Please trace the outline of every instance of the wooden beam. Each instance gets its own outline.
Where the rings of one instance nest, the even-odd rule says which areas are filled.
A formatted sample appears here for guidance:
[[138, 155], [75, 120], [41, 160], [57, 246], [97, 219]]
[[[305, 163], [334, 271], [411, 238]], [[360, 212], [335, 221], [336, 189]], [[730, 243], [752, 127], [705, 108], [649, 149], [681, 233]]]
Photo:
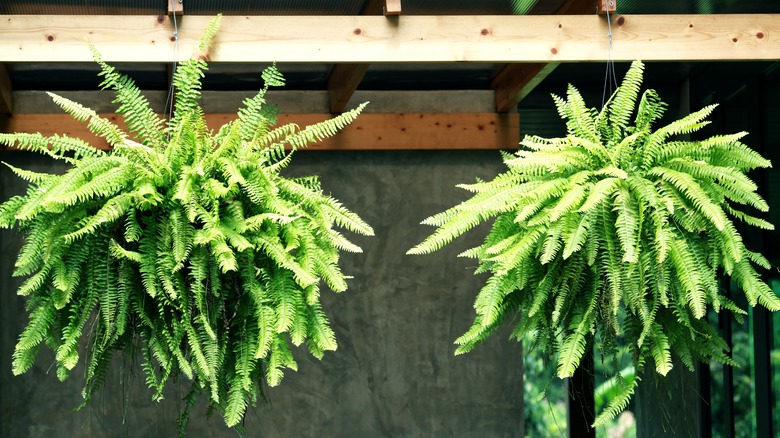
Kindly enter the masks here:
[[[331, 113], [340, 113], [344, 110], [351, 97], [357, 89], [370, 65], [367, 63], [351, 63], [347, 64], [338, 64], [334, 65], [329, 75], [327, 88], [329, 95], [329, 109]], [[401, 9], [401, 0], [368, 0], [364, 5], [362, 12], [363, 15], [370, 15], [383, 14], [387, 16], [400, 15]]]
[[362, 9], [361, 15], [400, 15], [402, 9], [401, 0], [366, 0]]
[[1, 63], [0, 64], [0, 116], [10, 115], [13, 111], [13, 101], [12, 82], [6, 65]]
[[362, 80], [370, 65], [366, 63], [356, 63], [352, 64], [335, 64], [332, 69], [327, 83], [329, 102], [329, 109], [331, 113], [339, 113], [343, 111]]
[[[471, 113], [424, 113], [386, 114], [364, 113], [337, 135], [309, 148], [313, 150], [458, 150], [462, 149], [509, 150], [516, 149], [520, 138], [519, 114]], [[107, 143], [89, 132], [85, 124], [77, 121], [67, 114], [16, 114], [9, 118], [6, 128], [7, 132], [38, 132], [47, 136], [58, 134], [81, 138], [100, 149], [108, 149]], [[304, 126], [330, 118], [331, 114], [284, 114], [279, 116], [278, 124], [295, 123]], [[214, 129], [236, 118], [235, 114], [206, 114], [206, 122]], [[107, 118], [124, 128], [121, 117], [115, 114], [102, 114]]]
[[[558, 67], [559, 63], [527, 63], [523, 64], [508, 64], [491, 80], [491, 88], [495, 90], [496, 112], [507, 112], [515, 108], [519, 102], [526, 96], [551, 73]], [[568, 15], [591, 14], [600, 9], [596, 6], [597, 0], [567, 0], [556, 10], [555, 15]], [[600, 0], [602, 5], [611, 0]]]
[[[211, 62], [389, 63], [408, 62], [560, 62], [605, 61], [608, 55], [607, 22], [597, 15], [587, 16], [405, 16], [403, 20], [388, 20], [384, 17], [366, 16], [225, 16], [210, 56]], [[166, 17], [127, 16], [123, 17], [55, 15], [33, 16], [3, 15], [0, 30], [0, 62], [91, 62], [91, 56], [85, 38], [90, 39], [108, 62], [172, 62], [175, 54], [171, 40], [172, 25]], [[731, 15], [613, 15], [614, 60], [677, 61], [725, 60], [780, 60], [780, 14], [735, 14]], [[209, 17], [189, 16], [180, 26], [180, 54], [193, 53]]]
[[522, 64], [507, 64], [496, 76], [491, 83], [491, 88], [495, 91], [496, 111], [500, 113], [508, 112], [517, 106], [518, 102], [526, 96], [552, 72], [560, 63], [524, 63]]

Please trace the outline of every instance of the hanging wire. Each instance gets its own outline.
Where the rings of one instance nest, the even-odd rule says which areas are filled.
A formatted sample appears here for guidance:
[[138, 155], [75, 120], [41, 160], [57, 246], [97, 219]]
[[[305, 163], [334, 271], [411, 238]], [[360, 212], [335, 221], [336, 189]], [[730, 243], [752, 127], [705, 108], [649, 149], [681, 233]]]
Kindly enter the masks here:
[[606, 68], [602, 98], [602, 111], [606, 103], [606, 102], [612, 95], [618, 86], [616, 77], [615, 66], [613, 58], [613, 37], [611, 23], [611, 19], [609, 11], [612, 6], [614, 6], [614, 0], [607, 0], [606, 15], [608, 26], [608, 36], [609, 40], [608, 57]]
[[[179, 58], [179, 50], [178, 27], [176, 13], [172, 13], [174, 28], [173, 36], [174, 38], [174, 59], [172, 63], [171, 70], [170, 82], [164, 108], [164, 112], [168, 117], [169, 121], [173, 117], [174, 103], [174, 96], [175, 92], [174, 85], [174, 78], [176, 71]], [[170, 0], [170, 6], [172, 11], [175, 10], [174, 3], [175, 2], [183, 3], [183, 0]]]

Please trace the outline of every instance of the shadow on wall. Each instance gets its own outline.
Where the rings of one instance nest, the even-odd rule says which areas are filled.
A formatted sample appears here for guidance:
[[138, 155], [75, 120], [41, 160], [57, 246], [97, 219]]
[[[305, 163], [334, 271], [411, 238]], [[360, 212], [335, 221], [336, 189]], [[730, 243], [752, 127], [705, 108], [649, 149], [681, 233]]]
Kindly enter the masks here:
[[[339, 341], [338, 351], [327, 353], [321, 363], [298, 350], [299, 372], [287, 372], [281, 386], [266, 390], [270, 401], [249, 409], [244, 425], [249, 436], [278, 437], [523, 437], [522, 350], [504, 331], [465, 356], [454, 357], [453, 341], [469, 327], [475, 315], [471, 305], [485, 278], [473, 276], [473, 261], [456, 257], [460, 251], [480, 244], [487, 228], [470, 233], [440, 251], [428, 256], [408, 256], [404, 253], [433, 230], [418, 222], [467, 198], [467, 193], [454, 185], [478, 178], [488, 179], [505, 169], [496, 151], [378, 152], [302, 152], [298, 153], [288, 173], [298, 176], [320, 174], [324, 188], [374, 227], [377, 237], [354, 239], [364, 250], [364, 254], [344, 254], [341, 261], [344, 272], [355, 277], [344, 294], [323, 293], [323, 305]], [[20, 279], [10, 277], [21, 239], [15, 230], [1, 232], [2, 255], [0, 263], [0, 386], [0, 437], [175, 436], [178, 413], [188, 385], [169, 389], [163, 402], [154, 402], [132, 357], [116, 357], [107, 385], [83, 411], [71, 413], [79, 403], [83, 372], [75, 371], [66, 383], [57, 382], [51, 352], [42, 352], [34, 368], [24, 376], [12, 377], [10, 370], [12, 349], [27, 320], [23, 298], [14, 295]], [[217, 414], [208, 420], [202, 399], [190, 415], [189, 436], [235, 436]], [[21, 152], [0, 152], [0, 160], [22, 167], [51, 172], [65, 169], [47, 159]], [[22, 192], [27, 186], [4, 166], [0, 170], [0, 202]]]

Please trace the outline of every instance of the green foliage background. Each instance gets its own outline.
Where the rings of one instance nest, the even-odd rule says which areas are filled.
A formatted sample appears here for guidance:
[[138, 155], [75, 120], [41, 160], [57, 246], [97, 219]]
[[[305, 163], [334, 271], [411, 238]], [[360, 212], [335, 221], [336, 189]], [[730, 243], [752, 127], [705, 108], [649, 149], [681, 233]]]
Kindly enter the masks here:
[[[339, 251], [362, 251], [335, 228], [372, 236], [371, 226], [322, 191], [317, 177], [285, 178], [279, 172], [291, 162], [292, 151], [332, 135], [357, 117], [363, 106], [326, 121], [303, 128], [291, 124], [275, 127], [278, 110], [266, 104], [264, 96], [269, 87], [285, 85], [275, 65], [263, 71], [264, 88], [238, 111], [238, 119], [212, 131], [206, 124], [199, 103], [202, 76], [208, 65], [200, 59], [181, 63], [174, 74], [175, 112], [169, 121], [158, 117], [133, 81], [104, 62], [93, 48], [103, 79], [102, 87], [112, 89], [131, 135], [82, 105], [53, 94], [54, 101], [112, 146], [111, 152], [99, 151], [80, 139], [63, 136], [44, 137], [39, 134], [0, 134], [0, 143], [44, 154], [72, 164], [64, 175], [42, 174], [8, 166], [29, 184], [28, 194], [12, 198], [0, 206], [0, 227], [18, 227], [27, 240], [16, 261], [16, 276], [29, 276], [17, 292], [28, 298], [29, 323], [19, 338], [12, 361], [15, 375], [29, 370], [43, 344], [55, 351], [58, 378], [64, 380], [80, 360], [79, 345], [86, 342], [86, 380], [83, 392], [85, 405], [105, 380], [113, 352], [124, 350], [141, 355], [147, 383], [159, 401], [167, 382], [182, 375], [192, 382], [178, 426], [184, 434], [189, 410], [199, 393], [206, 394], [211, 409], [222, 413], [228, 426], [238, 426], [247, 410], [263, 393], [263, 381], [272, 386], [280, 384], [284, 369], [298, 369], [291, 348], [304, 344], [316, 359], [338, 346], [320, 303], [320, 282], [338, 293], [347, 289], [346, 277], [338, 267]], [[199, 49], [206, 51], [219, 26], [219, 17], [207, 27]]]
[[705, 127], [714, 104], [657, 129], [653, 127], [667, 107], [654, 90], [641, 91], [643, 63], [633, 62], [620, 87], [600, 111], [586, 106], [578, 90], [570, 85], [565, 99], [553, 96], [559, 115], [566, 121], [567, 136], [560, 138], [525, 137], [517, 153], [503, 155], [508, 170], [491, 181], [459, 185], [475, 195], [462, 203], [422, 222], [437, 227], [433, 234], [408, 252], [412, 255], [433, 252], [482, 222], [495, 220], [484, 244], [460, 254], [480, 262], [476, 273], [492, 274], [474, 302], [477, 315], [471, 329], [457, 340], [457, 354], [468, 352], [508, 320], [516, 322], [512, 337], [526, 342], [557, 362], [557, 376], [571, 377], [584, 354], [596, 341], [601, 355], [618, 365], [618, 348], [628, 346], [637, 378], [625, 379], [615, 367], [613, 398], [594, 422], [597, 427], [612, 419], [627, 406], [648, 360], [659, 374], [666, 375], [672, 367], [672, 353], [691, 370], [696, 360], [734, 363], [727, 353], [727, 345], [704, 318], [708, 308], [727, 309], [739, 316], [747, 313], [722, 294], [718, 283], [721, 274], [729, 275], [744, 292], [749, 306], [760, 304], [773, 311], [780, 309], [780, 301], [755, 269], [771, 267], [765, 257], [746, 248], [734, 222], [770, 230], [774, 227], [751, 212], [769, 210], [746, 173], [771, 163], [739, 141], [747, 134], [717, 135], [700, 141], [681, 138]]

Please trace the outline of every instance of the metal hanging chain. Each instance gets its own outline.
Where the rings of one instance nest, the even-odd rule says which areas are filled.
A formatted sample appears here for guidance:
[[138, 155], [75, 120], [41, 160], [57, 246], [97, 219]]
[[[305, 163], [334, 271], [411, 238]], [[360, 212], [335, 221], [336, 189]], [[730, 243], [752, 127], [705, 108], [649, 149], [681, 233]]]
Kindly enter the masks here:
[[614, 0], [608, 0], [606, 10], [606, 15], [608, 26], [608, 37], [609, 41], [608, 58], [606, 68], [602, 98], [602, 111], [607, 101], [618, 87], [617, 83], [614, 60], [613, 59], [613, 37], [611, 23], [611, 19], [609, 11], [612, 6], [614, 6]]
[[[168, 117], [169, 121], [173, 117], [175, 88], [174, 85], [174, 78], [178, 64], [179, 56], [178, 22], [177, 24], [176, 12], [172, 14], [173, 19], [174, 29], [173, 35], [174, 39], [174, 59], [172, 63], [171, 70], [170, 83], [165, 103], [164, 112]], [[174, 2], [183, 3], [183, 0], [170, 0], [171, 11], [175, 9]]]

